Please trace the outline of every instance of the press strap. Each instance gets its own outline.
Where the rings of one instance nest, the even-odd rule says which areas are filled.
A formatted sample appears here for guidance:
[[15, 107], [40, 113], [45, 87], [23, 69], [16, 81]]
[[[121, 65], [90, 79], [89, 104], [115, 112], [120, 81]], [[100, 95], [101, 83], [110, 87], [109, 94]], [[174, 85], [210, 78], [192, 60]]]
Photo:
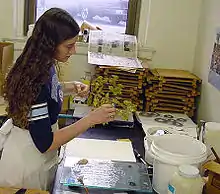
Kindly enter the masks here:
[[12, 119], [8, 119], [2, 126], [0, 129], [0, 151], [3, 150], [4, 146], [4, 144], [6, 140], [7, 139], [9, 134], [10, 134], [12, 127], [13, 129], [13, 124]]

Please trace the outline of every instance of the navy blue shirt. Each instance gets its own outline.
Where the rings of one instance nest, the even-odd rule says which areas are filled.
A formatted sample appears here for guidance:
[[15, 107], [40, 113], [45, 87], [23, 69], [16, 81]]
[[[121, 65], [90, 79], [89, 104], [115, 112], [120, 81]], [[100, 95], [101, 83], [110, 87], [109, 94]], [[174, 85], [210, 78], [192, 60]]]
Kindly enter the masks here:
[[43, 153], [47, 151], [51, 145], [53, 141], [53, 134], [51, 126], [57, 122], [59, 113], [60, 113], [61, 108], [63, 99], [63, 92], [62, 92], [60, 83], [59, 83], [55, 68], [55, 66], [53, 66], [50, 70], [50, 78], [48, 84], [43, 85], [41, 89], [41, 91], [36, 101], [31, 108], [31, 110], [28, 117], [29, 121], [29, 131], [35, 145], [40, 152]]

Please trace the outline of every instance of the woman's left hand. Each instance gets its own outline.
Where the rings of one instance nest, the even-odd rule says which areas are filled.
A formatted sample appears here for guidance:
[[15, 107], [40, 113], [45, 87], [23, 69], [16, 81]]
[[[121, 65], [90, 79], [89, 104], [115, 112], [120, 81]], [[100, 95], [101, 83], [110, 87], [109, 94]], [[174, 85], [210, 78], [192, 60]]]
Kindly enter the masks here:
[[89, 93], [89, 86], [80, 82], [65, 82], [64, 85], [65, 83], [64, 89], [65, 87], [64, 92], [64, 93], [68, 93], [75, 94], [80, 97], [87, 97]]
[[89, 93], [89, 86], [80, 82], [75, 82], [75, 86], [77, 95], [81, 97], [87, 97]]

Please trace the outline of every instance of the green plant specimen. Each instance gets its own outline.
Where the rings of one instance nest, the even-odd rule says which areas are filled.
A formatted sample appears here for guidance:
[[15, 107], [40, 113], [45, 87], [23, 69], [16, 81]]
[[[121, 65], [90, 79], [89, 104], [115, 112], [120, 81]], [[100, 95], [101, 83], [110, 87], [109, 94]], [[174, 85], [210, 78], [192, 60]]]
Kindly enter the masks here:
[[93, 106], [93, 107], [97, 108], [104, 104], [111, 104], [115, 106], [116, 108], [117, 115], [118, 115], [124, 120], [128, 120], [131, 113], [135, 112], [137, 108], [130, 100], [125, 100], [119, 96], [122, 94], [123, 85], [117, 83], [119, 78], [117, 77], [119, 76], [113, 76], [109, 78], [99, 76], [91, 82], [91, 91], [87, 102], [89, 106]]

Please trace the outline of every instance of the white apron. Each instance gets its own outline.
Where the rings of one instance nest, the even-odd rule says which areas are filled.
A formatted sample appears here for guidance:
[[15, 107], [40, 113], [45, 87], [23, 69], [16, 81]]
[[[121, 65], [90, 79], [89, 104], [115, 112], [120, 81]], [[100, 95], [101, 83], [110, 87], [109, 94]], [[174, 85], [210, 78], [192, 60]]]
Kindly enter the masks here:
[[[0, 152], [3, 147], [2, 155], [0, 158], [0, 187], [12, 187], [30, 189], [50, 190], [54, 179], [57, 167], [58, 162], [58, 158], [57, 151], [53, 151], [43, 154], [39, 152], [34, 144], [30, 135], [29, 131], [14, 126], [11, 119], [8, 119], [0, 129]], [[52, 130], [54, 131], [58, 129], [57, 124], [52, 125]]]

